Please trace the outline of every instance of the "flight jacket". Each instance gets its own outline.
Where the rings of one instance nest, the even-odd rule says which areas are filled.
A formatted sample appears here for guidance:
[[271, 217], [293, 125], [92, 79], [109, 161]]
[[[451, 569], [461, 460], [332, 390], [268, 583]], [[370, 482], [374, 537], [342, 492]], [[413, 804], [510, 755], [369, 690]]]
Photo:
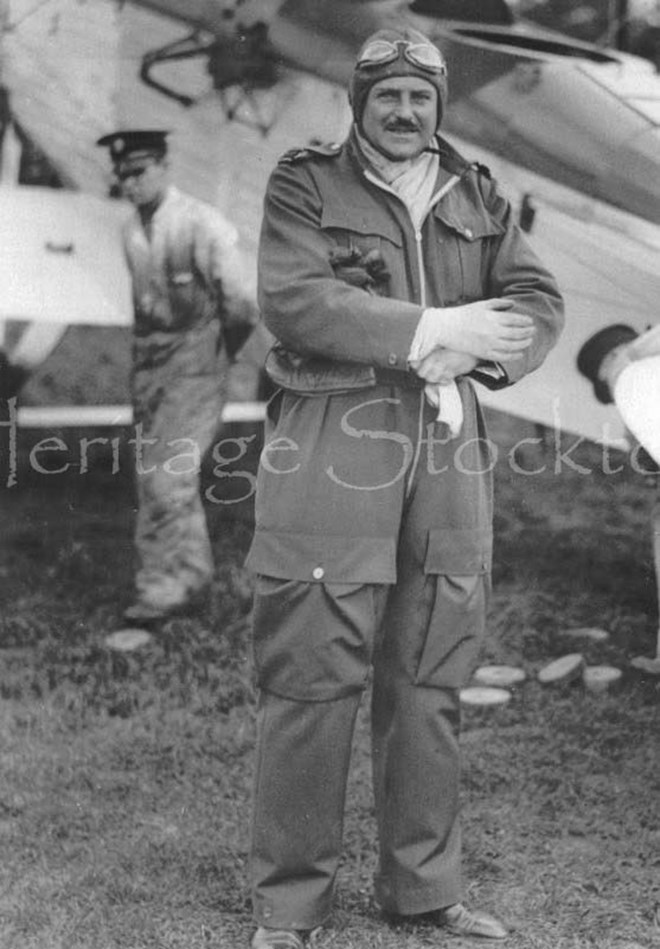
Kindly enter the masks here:
[[[467, 161], [439, 136], [435, 140], [440, 162], [435, 200], [419, 232], [415, 231], [407, 209], [397, 195], [375, 180], [352, 133], [344, 144], [294, 150], [285, 154], [270, 177], [266, 195], [259, 251], [259, 303], [263, 319], [277, 341], [266, 360], [266, 371], [277, 386], [311, 395], [372, 387], [384, 378], [406, 385], [421, 383], [406, 363], [418, 321], [426, 307], [452, 307], [491, 297], [505, 297], [514, 301], [514, 310], [532, 316], [536, 326], [535, 338], [522, 359], [504, 362], [503, 384], [511, 384], [541, 364], [563, 327], [563, 302], [554, 278], [540, 262], [515, 221], [512, 209], [484, 167]], [[474, 377], [487, 383], [476, 368]]]

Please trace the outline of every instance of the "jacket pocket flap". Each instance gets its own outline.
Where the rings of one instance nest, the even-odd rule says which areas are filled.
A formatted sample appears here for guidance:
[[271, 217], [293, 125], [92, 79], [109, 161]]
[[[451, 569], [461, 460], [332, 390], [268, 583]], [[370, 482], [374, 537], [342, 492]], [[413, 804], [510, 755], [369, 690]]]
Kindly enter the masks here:
[[441, 201], [434, 209], [434, 216], [448, 228], [470, 242], [487, 237], [499, 236], [505, 232], [505, 227], [486, 213], [479, 213], [477, 209], [466, 202], [461, 202], [455, 207], [449, 201], [445, 206]]
[[394, 539], [344, 536], [334, 536], [257, 530], [245, 565], [253, 572], [276, 578], [331, 583], [394, 583], [396, 579], [396, 552]]
[[490, 572], [492, 561], [492, 535], [490, 530], [482, 528], [448, 528], [429, 531], [428, 543], [425, 560], [425, 573], [452, 576], [465, 576]]
[[400, 247], [402, 243], [402, 237], [398, 228], [384, 216], [374, 215], [373, 208], [365, 208], [346, 206], [336, 207], [326, 204], [322, 209], [321, 229], [338, 229], [342, 231], [350, 231], [363, 235], [371, 235], [383, 238]]

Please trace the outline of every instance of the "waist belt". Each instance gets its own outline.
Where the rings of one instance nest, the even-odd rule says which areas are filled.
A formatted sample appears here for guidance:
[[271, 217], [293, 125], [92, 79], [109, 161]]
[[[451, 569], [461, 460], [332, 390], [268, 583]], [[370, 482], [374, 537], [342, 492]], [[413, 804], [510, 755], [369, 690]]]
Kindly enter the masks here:
[[409, 371], [375, 368], [375, 374], [376, 384], [386, 386], [396, 386], [417, 389], [423, 388], [426, 383], [422, 378]]

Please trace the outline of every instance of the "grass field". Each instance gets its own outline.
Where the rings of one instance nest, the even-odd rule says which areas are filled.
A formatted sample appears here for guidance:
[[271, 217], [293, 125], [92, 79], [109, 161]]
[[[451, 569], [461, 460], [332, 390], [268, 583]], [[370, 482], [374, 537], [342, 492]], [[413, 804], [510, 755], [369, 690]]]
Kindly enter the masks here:
[[[245, 870], [254, 736], [254, 704], [245, 618], [250, 609], [250, 583], [241, 565], [251, 534], [250, 502], [208, 504], [218, 569], [212, 600], [200, 617], [171, 621], [154, 647], [129, 657], [110, 653], [103, 644], [130, 596], [132, 492], [127, 470], [112, 473], [107, 457], [83, 470], [73, 448], [41, 453], [40, 467], [71, 467], [60, 475], [36, 471], [23, 444], [12, 462], [5, 439], [0, 442], [0, 529], [0, 945], [1, 949], [232, 949], [246, 946], [251, 930]], [[584, 443], [562, 458], [570, 438], [509, 453], [519, 439], [536, 432], [495, 414], [490, 425], [498, 446], [495, 570], [485, 661], [521, 664], [529, 675], [506, 708], [465, 711], [463, 727], [465, 858], [469, 902], [498, 913], [516, 929], [505, 944], [513, 949], [649, 949], [660, 944], [660, 683], [629, 668], [630, 656], [654, 653], [657, 615], [649, 520], [655, 487], [617, 455], [609, 459], [625, 466], [619, 474], [606, 473], [602, 450]], [[464, 943], [415, 926], [390, 927], [380, 916], [370, 889], [376, 849], [368, 760], [368, 713], [365, 702], [356, 737], [349, 792], [344, 854], [332, 923], [317, 942], [322, 949], [411, 949]], [[592, 695], [579, 683], [542, 687], [534, 674], [551, 659], [579, 649], [590, 664], [610, 663], [624, 670], [622, 684], [614, 694]], [[219, 478], [209, 469], [206, 479], [233, 501], [250, 482]], [[566, 629], [595, 626], [610, 631], [606, 644], [565, 636]], [[258, 439], [254, 437], [237, 469], [253, 467]]]

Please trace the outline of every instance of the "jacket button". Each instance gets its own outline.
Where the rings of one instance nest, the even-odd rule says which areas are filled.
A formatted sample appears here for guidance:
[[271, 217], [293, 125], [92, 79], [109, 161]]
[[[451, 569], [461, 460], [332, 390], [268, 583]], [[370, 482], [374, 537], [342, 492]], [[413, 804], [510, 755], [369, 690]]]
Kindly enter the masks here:
[[319, 580], [323, 578], [324, 574], [324, 570], [321, 566], [317, 566], [312, 570], [312, 575], [315, 580]]
[[465, 228], [464, 234], [468, 239], [472, 239], [473, 235], [473, 231], [469, 228]]
[[398, 360], [396, 354], [392, 353], [388, 355], [388, 363], [390, 366], [394, 366], [397, 364]]

